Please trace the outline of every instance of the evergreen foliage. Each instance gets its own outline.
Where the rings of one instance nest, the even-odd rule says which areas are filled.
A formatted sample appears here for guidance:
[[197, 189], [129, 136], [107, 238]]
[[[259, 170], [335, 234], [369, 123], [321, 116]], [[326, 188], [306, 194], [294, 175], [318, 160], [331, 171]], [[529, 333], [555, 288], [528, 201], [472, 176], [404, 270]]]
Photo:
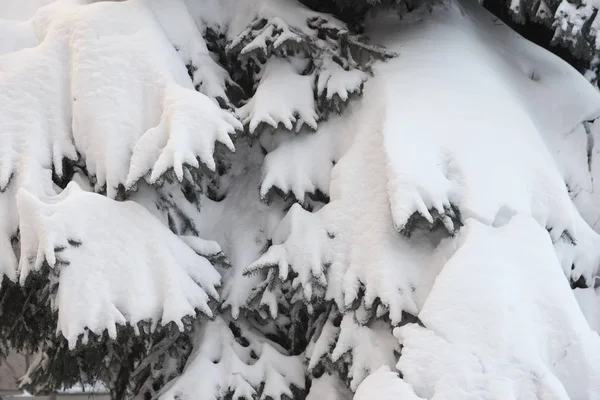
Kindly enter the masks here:
[[[22, 217], [6, 229], [20, 267], [17, 281], [11, 253], [0, 256], [6, 276], [0, 290], [2, 301], [0, 328], [4, 355], [13, 350], [37, 355], [20, 386], [33, 393], [47, 393], [78, 384], [105, 383], [114, 398], [130, 398], [138, 394], [180, 398], [173, 390], [186, 381], [173, 381], [186, 368], [201, 368], [205, 374], [207, 361], [222, 378], [241, 373], [242, 380], [208, 382], [213, 388], [202, 387], [208, 398], [301, 398], [306, 396], [305, 376], [299, 355], [306, 347], [315, 318], [293, 299], [293, 290], [283, 288], [279, 312], [285, 315], [272, 321], [252, 295], [238, 304], [231, 298], [237, 287], [224, 287], [224, 299], [215, 290], [220, 280], [207, 282], [208, 269], [226, 277], [238, 274], [239, 285], [249, 286], [241, 268], [234, 269], [217, 242], [202, 240], [207, 202], [218, 206], [233, 193], [247, 170], [264, 159], [257, 146], [261, 136], [302, 130], [304, 124], [313, 130], [332, 113], [341, 114], [349, 100], [360, 95], [373, 61], [389, 59], [395, 55], [349, 31], [345, 24], [328, 15], [315, 12], [301, 6], [282, 7], [275, 1], [266, 2], [240, 22], [241, 30], [231, 35], [226, 26], [210, 22], [199, 31], [184, 1], [145, 1], [76, 5], [60, 0], [40, 10], [31, 21], [32, 29], [44, 26], [48, 42], [75, 58], [91, 48], [73, 47], [83, 39], [75, 27], [96, 19], [129, 32], [124, 18], [135, 15], [134, 26], [145, 33], [145, 42], [135, 51], [151, 53], [157, 39], [163, 59], [152, 58], [137, 71], [165, 84], [149, 102], [164, 103], [158, 125], [131, 137], [128, 153], [110, 154], [120, 137], [99, 138], [80, 130], [123, 122], [131, 132], [135, 121], [95, 119], [92, 100], [83, 85], [93, 83], [93, 71], [82, 70], [74, 79], [74, 91], [79, 90], [81, 99], [73, 97], [73, 119], [93, 121], [91, 126], [74, 126], [74, 139], [61, 138], [68, 152], [51, 154], [52, 170], [43, 164], [37, 176], [44, 176], [46, 187], [42, 201], [17, 166], [3, 183], [0, 204], [8, 203]], [[121, 292], [126, 286], [118, 289], [97, 309], [94, 286], [135, 285], [153, 282], [162, 271], [148, 268], [145, 260], [155, 258], [171, 271], [178, 268], [162, 249], [166, 242], [186, 270], [199, 261], [184, 261], [181, 243], [185, 243], [198, 253], [205, 272], [188, 271], [192, 280], [209, 293], [181, 290], [193, 307], [177, 311], [181, 304], [172, 297], [176, 286], [165, 291], [164, 313], [175, 312], [172, 321], [153, 312], [137, 316]], [[100, 55], [95, 68], [118, 72], [116, 47], [114, 54]], [[131, 240], [139, 242], [134, 227], [144, 229], [152, 242], [124, 254]], [[119, 75], [104, 74], [104, 97], [119, 89]], [[172, 232], [154, 225], [138, 226], [151, 215], [127, 199], [143, 205]], [[152, 284], [133, 291], [151, 303], [158, 294]], [[2, 151], [22, 150], [18, 157], [27, 160], [36, 144], [31, 140], [28, 148], [3, 146]], [[101, 276], [113, 263], [123, 274], [103, 283]], [[164, 63], [176, 55], [162, 45], [168, 40], [186, 69]], [[236, 364], [226, 358], [221, 366], [211, 355], [220, 347], [223, 357], [240, 357]], [[243, 195], [260, 205], [257, 186], [243, 190]], [[288, 202], [270, 201], [276, 212], [282, 212]], [[240, 127], [239, 118], [249, 134], [232, 135]], [[184, 389], [193, 391], [198, 383], [193, 377]], [[131, 166], [125, 175], [114, 168], [123, 164]], [[103, 219], [103, 229], [86, 230]], [[128, 90], [133, 93], [145, 84], [141, 81]], [[276, 91], [269, 90], [283, 81], [286, 86]], [[95, 191], [110, 197], [103, 198], [85, 191]], [[213, 129], [214, 137], [206, 136], [206, 128]], [[26, 26], [16, 34], [27, 37]], [[235, 342], [241, 349], [229, 354]], [[158, 26], [152, 22], [151, 13], [157, 16]], [[56, 64], [58, 74], [67, 66]], [[162, 275], [165, 284], [174, 279]], [[172, 282], [182, 284], [182, 275]], [[35, 86], [23, 91], [43, 90]], [[103, 252], [108, 258], [96, 258]]]
[[[415, 162], [410, 129], [392, 123], [411, 111], [409, 102], [395, 108], [383, 103], [411, 85], [376, 81], [363, 103], [365, 83], [389, 61], [402, 57], [403, 47], [386, 48], [361, 35], [366, 21], [374, 14], [396, 14], [389, 31], [403, 18], [419, 26], [435, 7], [466, 13], [456, 1], [384, 0], [233, 0], [141, 0], [80, 2], [57, 0], [17, 22], [0, 20], [0, 34], [10, 34], [14, 41], [0, 42], [0, 101], [8, 106], [0, 110], [0, 352], [19, 351], [37, 356], [19, 385], [32, 393], [49, 393], [76, 385], [104, 383], [114, 399], [146, 398], [168, 400], [317, 399], [321, 390], [332, 394], [327, 400], [346, 400], [383, 365], [394, 366], [404, 349], [392, 327], [404, 332], [428, 331], [418, 314], [438, 272], [464, 240], [465, 220], [476, 216], [494, 226], [512, 218], [510, 207], [492, 205], [479, 214], [449, 187], [457, 182], [477, 195], [486, 190], [460, 174], [470, 160], [449, 138], [432, 129], [420, 132], [422, 140], [445, 144]], [[532, 138], [505, 133], [503, 139], [541, 150], [525, 160], [517, 154], [513, 165], [527, 166], [512, 183], [535, 176], [540, 187], [518, 187], [506, 203], [533, 217], [550, 232], [553, 243], [533, 229], [555, 264], [575, 286], [593, 286], [600, 257], [600, 238], [579, 214], [564, 185], [579, 189], [569, 162], [557, 162], [537, 133], [546, 127], [537, 106], [551, 97], [532, 81], [560, 76], [577, 91], [577, 110], [556, 124], [557, 135], [585, 138], [585, 146], [571, 144], [574, 154], [587, 153], [586, 174], [594, 175], [594, 127], [595, 97], [580, 77], [549, 61], [548, 69], [538, 68], [538, 51], [519, 47], [502, 66], [508, 71], [518, 64], [518, 78], [500, 77], [524, 92], [498, 90], [499, 97], [524, 100], [508, 110], [520, 119], [526, 109]], [[597, 9], [593, 5], [523, 0], [509, 4], [516, 22], [541, 21], [554, 31], [554, 43], [568, 46], [573, 55], [588, 62], [592, 82], [599, 64], [595, 45]], [[425, 63], [461, 71], [466, 62], [424, 58]], [[484, 135], [466, 127], [462, 143], [477, 143]], [[504, 158], [492, 156], [483, 170], [492, 173]], [[388, 369], [370, 381], [399, 379]], [[444, 115], [439, 98], [430, 96], [435, 112]], [[403, 134], [401, 146], [383, 132]], [[451, 27], [443, 32], [465, 39]], [[444, 88], [444, 74], [434, 86]], [[439, 116], [422, 114], [419, 121]], [[491, 79], [482, 83], [496, 89]]]

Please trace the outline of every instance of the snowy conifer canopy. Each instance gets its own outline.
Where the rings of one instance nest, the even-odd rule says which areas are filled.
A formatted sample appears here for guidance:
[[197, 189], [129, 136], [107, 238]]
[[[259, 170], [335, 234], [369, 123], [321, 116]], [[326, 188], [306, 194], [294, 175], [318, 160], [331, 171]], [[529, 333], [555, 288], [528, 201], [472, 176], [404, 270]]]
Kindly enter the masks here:
[[88, 331], [99, 335], [106, 329], [113, 340], [117, 336], [116, 324], [129, 324], [136, 326], [139, 321], [152, 321], [165, 325], [173, 321], [183, 331], [183, 317], [196, 315], [196, 310], [213, 317], [209, 304], [210, 299], [218, 300], [217, 288], [220, 284], [220, 275], [206, 259], [201, 257], [138, 204], [133, 202], [116, 202], [106, 197], [81, 190], [74, 181], [58, 196], [38, 199], [23, 189], [17, 194], [21, 237], [20, 281], [23, 285], [31, 273], [36, 272], [45, 264], [52, 268], [57, 281], [50, 283], [58, 286], [54, 304], [58, 311], [58, 328], [74, 348], [79, 335]]
[[[557, 260], [553, 255], [551, 241], [546, 233], [532, 218], [520, 216], [513, 217], [505, 226], [493, 228], [471, 219], [456, 241], [456, 250], [440, 273], [419, 315], [421, 324], [410, 323], [394, 331], [404, 347], [397, 366], [404, 378], [393, 378], [379, 370], [358, 389], [356, 399], [368, 398], [364, 393], [385, 392], [384, 396], [403, 395], [410, 399], [464, 398], [481, 399], [594, 399], [600, 395], [600, 336], [590, 329], [572, 293], [564, 282]], [[462, 285], [468, 279], [469, 285]]]
[[[492, 399], [600, 399], [600, 292], [597, 286], [600, 264], [600, 94], [581, 74], [559, 58], [516, 34], [473, 0], [445, 0], [441, 2], [373, 1], [217, 0], [25, 0], [18, 4], [0, 0], [0, 355], [13, 350], [36, 355], [20, 384], [27, 391], [44, 394], [74, 385], [103, 383], [117, 400], [141, 396], [165, 400], [219, 399], [327, 400], [374, 399]], [[595, 5], [569, 6], [545, 4], [556, 15], [556, 30], [592, 38], [595, 20]]]
[[[402, 56], [375, 67], [375, 77], [366, 85], [364, 98], [345, 120], [348, 134], [338, 140], [342, 155], [330, 153], [329, 159], [336, 162], [331, 172], [330, 202], [314, 214], [302, 217], [296, 206], [290, 210], [275, 234], [272, 247], [249, 269], [272, 268], [277, 272], [267, 274], [266, 286], [260, 286], [262, 299], [277, 297], [289, 280], [294, 291], [315, 302], [314, 295], [333, 301], [344, 315], [325, 321], [309, 357], [314, 367], [322, 357], [331, 372], [340, 371], [353, 390], [364, 377], [364, 370], [372, 371], [390, 362], [373, 350], [357, 354], [357, 347], [370, 341], [352, 342], [363, 327], [346, 321], [358, 321], [377, 333], [373, 320], [388, 316], [393, 326], [420, 312], [438, 272], [443, 269], [453, 246], [439, 246], [440, 240], [457, 235], [470, 220], [492, 228], [502, 226], [515, 215], [526, 215], [548, 234], [554, 244], [554, 257], [562, 268], [560, 284], [594, 285], [600, 259], [598, 234], [588, 225], [596, 222], [594, 187], [596, 126], [586, 122], [600, 116], [600, 97], [585, 79], [563, 61], [516, 35], [475, 5], [464, 2], [436, 8], [432, 14], [414, 12], [398, 28], [394, 20], [380, 18], [372, 28], [374, 38]], [[276, 181], [275, 172], [287, 173], [282, 160], [282, 168], [270, 168], [270, 181]], [[339, 356], [348, 352], [346, 371], [338, 366]], [[395, 346], [389, 345], [387, 354], [392, 354]], [[387, 343], [383, 336], [374, 343]], [[440, 68], [439, 59], [447, 60]]]

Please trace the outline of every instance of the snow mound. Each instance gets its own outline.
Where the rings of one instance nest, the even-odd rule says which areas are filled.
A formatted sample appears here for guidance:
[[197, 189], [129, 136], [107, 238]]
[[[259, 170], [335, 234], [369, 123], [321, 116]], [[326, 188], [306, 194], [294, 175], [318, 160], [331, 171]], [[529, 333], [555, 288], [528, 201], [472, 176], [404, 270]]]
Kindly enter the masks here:
[[51, 281], [55, 276], [58, 290], [53, 301], [58, 313], [58, 329], [74, 348], [80, 335], [86, 340], [88, 330], [100, 335], [106, 329], [113, 340], [116, 335], [116, 325], [129, 323], [136, 328], [138, 322], [150, 320], [165, 325], [173, 321], [182, 331], [183, 327], [182, 317], [195, 316], [198, 310], [208, 316], [213, 315], [209, 305], [211, 299], [218, 300], [217, 288], [221, 278], [210, 262], [196, 253], [141, 206], [133, 202], [117, 202], [106, 197], [82, 190], [72, 181], [61, 194], [53, 197], [37, 198], [22, 188], [17, 195], [21, 235], [20, 282], [24, 285], [28, 276], [46, 265], [51, 269]]
[[[600, 114], [600, 96], [587, 81], [565, 62], [520, 37], [504, 26], [496, 27], [492, 16], [478, 6], [467, 1], [438, 8], [431, 16], [414, 16], [412, 21], [395, 28], [380, 29], [371, 36], [394, 49], [402, 49], [402, 56], [376, 67], [376, 80], [384, 81], [381, 95], [386, 101], [383, 131], [388, 177], [387, 182], [394, 224], [397, 230], [408, 235], [419, 227], [442, 228], [455, 235], [466, 218], [474, 218], [491, 226], [499, 215], [506, 212], [532, 215], [541, 226], [548, 229], [555, 242], [566, 274], [576, 281], [582, 278], [589, 283], [600, 262], [600, 238], [583, 219], [570, 199], [561, 170], [547, 144], [556, 136], [564, 137], [584, 121]], [[439, 67], [439, 59], [448, 59], [443, 68]]]
[[383, 366], [366, 378], [356, 391], [353, 400], [369, 400], [373, 399], [384, 400], [400, 399], [405, 400], [419, 400], [423, 398], [416, 395], [410, 386], [406, 384], [403, 380], [399, 379], [398, 373], [391, 371], [389, 367]]
[[300, 356], [288, 356], [282, 348], [266, 339], [250, 325], [243, 321], [229, 322], [219, 317], [213, 321], [204, 323], [197, 332], [194, 341], [194, 349], [181, 376], [167, 385], [168, 389], [158, 398], [162, 400], [211, 400], [216, 398], [247, 399], [257, 398], [264, 399], [271, 398], [275, 400], [294, 397], [291, 387], [303, 389], [305, 382], [304, 370]]
[[419, 316], [424, 326], [410, 323], [394, 331], [404, 348], [396, 367], [402, 372], [404, 381], [411, 385], [419, 396], [429, 399], [447, 398], [476, 399], [594, 399], [600, 397], [600, 337], [590, 329], [553, 253], [552, 243], [545, 230], [530, 217], [518, 215], [501, 228], [488, 227], [473, 219], [468, 219], [464, 230], [458, 238], [459, 248], [440, 272]]

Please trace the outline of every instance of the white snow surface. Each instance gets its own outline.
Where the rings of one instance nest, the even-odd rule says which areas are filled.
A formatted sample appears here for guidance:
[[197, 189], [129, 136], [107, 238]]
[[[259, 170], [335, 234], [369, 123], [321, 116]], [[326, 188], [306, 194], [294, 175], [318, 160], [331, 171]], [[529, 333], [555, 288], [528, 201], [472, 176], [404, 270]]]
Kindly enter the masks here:
[[[320, 16], [291, 0], [205, 1], [136, 0], [105, 2], [31, 0], [2, 11], [8, 0], [0, 0], [0, 247], [0, 274], [23, 281], [45, 261], [58, 272], [59, 329], [73, 346], [84, 329], [116, 335], [116, 325], [146, 320], [178, 323], [197, 308], [210, 316], [209, 297], [216, 298], [221, 276], [204, 257], [224, 251], [233, 267], [223, 275], [223, 301], [236, 319], [261, 275], [243, 277], [243, 271], [276, 266], [281, 280], [294, 273], [306, 299], [313, 297], [315, 283], [326, 288], [325, 298], [334, 300], [344, 316], [338, 328], [330, 320], [306, 352], [310, 369], [325, 357], [335, 362], [349, 355], [353, 358], [348, 378], [357, 398], [456, 399], [600, 399], [599, 296], [596, 288], [571, 291], [566, 278], [592, 280], [600, 261], [600, 209], [599, 124], [583, 122], [600, 116], [600, 95], [566, 63], [510, 31], [469, 0], [435, 6], [432, 13], [416, 11], [402, 20], [380, 17], [367, 27], [368, 35], [400, 56], [375, 68], [375, 77], [366, 83], [363, 101], [351, 105], [346, 115], [320, 123], [316, 133], [274, 134], [267, 157], [241, 144], [237, 150], [223, 202], [204, 199], [200, 216], [192, 221], [200, 237], [177, 237], [140, 205], [130, 202], [120, 203], [71, 185], [59, 195], [51, 180], [52, 167], [60, 176], [63, 158], [82, 156], [99, 189], [114, 197], [120, 184], [131, 189], [143, 177], [154, 184], [170, 168], [181, 181], [186, 166], [215, 168], [213, 153], [217, 141], [234, 150], [230, 135], [243, 124], [215, 104], [228, 78], [209, 54], [200, 32], [206, 26], [226, 27], [232, 39], [258, 16], [304, 29], [306, 18]], [[266, 392], [278, 395], [305, 383], [300, 357], [289, 357], [259, 335], [249, 338], [251, 346], [262, 350], [257, 361], [233, 338], [224, 318], [218, 317], [200, 328], [196, 346], [183, 375], [166, 388], [163, 399], [197, 395], [203, 384], [249, 396], [264, 379], [270, 382]], [[313, 93], [344, 98], [363, 84], [366, 75], [329, 65], [318, 77], [300, 75], [292, 59], [270, 60], [254, 98], [239, 112], [253, 130], [261, 122], [287, 127], [300, 126], [294, 113], [307, 125], [317, 129]], [[440, 232], [415, 232], [409, 239], [398, 234], [415, 211], [432, 220], [431, 209], [443, 214], [451, 203], [460, 209], [463, 226], [456, 239], [443, 239]], [[301, 200], [317, 190], [329, 195], [332, 202], [312, 214], [295, 205], [282, 220], [280, 209], [259, 202], [274, 187]], [[363, 325], [369, 313], [388, 314], [393, 324], [402, 323], [402, 311], [418, 314], [425, 327], [410, 323], [395, 331], [404, 349], [396, 367], [404, 373], [403, 381], [390, 369], [400, 343], [391, 336], [391, 324]], [[334, 376], [314, 381], [333, 400], [350, 398]], [[277, 297], [266, 291], [261, 301], [277, 316]], [[19, 227], [21, 243], [19, 271], [11, 242]], [[190, 80], [184, 64], [198, 66]], [[269, 238], [274, 245], [260, 257]], [[359, 310], [349, 310], [359, 300]]]
[[[59, 0], [35, 10], [43, 2], [24, 2], [22, 6], [7, 8], [5, 20], [0, 20], [0, 99], [3, 105], [0, 116], [0, 272], [15, 280], [16, 260], [9, 241], [17, 232], [16, 191], [22, 187], [37, 195], [52, 195], [51, 166], [61, 176], [63, 158], [75, 159], [79, 153], [85, 162], [88, 172], [95, 177], [96, 191], [105, 187], [108, 197], [114, 197], [119, 187], [131, 188], [145, 175], [152, 184], [171, 168], [181, 181], [186, 166], [215, 168], [213, 154], [217, 141], [234, 150], [229, 135], [242, 127], [232, 114], [224, 111], [210, 98], [223, 95], [212, 86], [223, 73], [208, 56], [205, 44], [182, 1], [136, 0], [121, 2], [95, 2]], [[198, 67], [193, 81], [201, 84], [201, 93], [195, 91], [184, 64], [190, 61]], [[162, 14], [176, 16], [180, 24], [175, 27], [154, 16]], [[179, 58], [173, 46], [180, 46]]]
[[291, 62], [284, 58], [271, 58], [266, 66], [256, 92], [249, 102], [240, 108], [239, 115], [244, 124], [248, 124], [250, 132], [254, 132], [260, 123], [266, 123], [275, 128], [280, 124], [289, 130], [294, 128], [298, 130], [305, 124], [314, 129], [318, 128], [313, 91], [314, 76], [310, 75], [300, 75]]
[[366, 378], [358, 388], [353, 400], [370, 400], [374, 399], [381, 400], [393, 399], [404, 400], [422, 400], [422, 398], [416, 395], [410, 386], [400, 379], [397, 372], [392, 371], [389, 367], [383, 366]]
[[592, 329], [599, 333], [600, 333], [600, 287], [595, 289], [591, 287], [586, 289], [577, 288], [573, 292], [587, 321]]
[[[375, 81], [382, 80], [380, 96], [387, 100], [383, 131], [388, 177], [387, 181], [394, 224], [400, 230], [416, 211], [432, 222], [431, 208], [443, 214], [450, 203], [459, 207], [463, 220], [470, 217], [489, 225], [504, 214], [524, 213], [533, 216], [541, 226], [547, 228], [556, 244], [563, 269], [577, 280], [581, 275], [589, 282], [597, 271], [600, 260], [600, 238], [583, 219], [569, 197], [563, 176], [567, 166], [553, 158], [564, 138], [584, 121], [600, 115], [600, 94], [579, 74], [562, 60], [519, 36], [505, 26], [495, 24], [493, 17], [476, 4], [451, 2], [444, 11], [441, 7], [429, 17], [417, 13], [401, 27], [391, 21], [386, 29], [380, 20], [372, 37], [403, 55], [377, 67]], [[558, 238], [566, 231], [575, 242], [575, 247]], [[442, 69], [439, 59], [447, 60]]]
[[[436, 276], [456, 247], [456, 241], [441, 240], [443, 233], [417, 231], [408, 239], [397, 233], [415, 211], [430, 219], [431, 208], [443, 214], [451, 203], [460, 208], [462, 224], [501, 227], [516, 215], [536, 222], [542, 236], [555, 246], [544, 256], [563, 269], [551, 274], [553, 284], [570, 293], [568, 278], [592, 281], [600, 261], [600, 237], [590, 226], [600, 217], [593, 200], [594, 150], [591, 169], [585, 162], [594, 128], [583, 123], [600, 115], [600, 94], [568, 64], [495, 22], [493, 17], [477, 5], [465, 0], [434, 7], [433, 12], [415, 12], [400, 23], [393, 17], [380, 17], [367, 27], [366, 34], [401, 55], [389, 62], [375, 66], [375, 77], [366, 83], [363, 100], [345, 115], [332, 149], [340, 149], [337, 155], [325, 145], [313, 153], [317, 161], [324, 157], [337, 162], [330, 172], [330, 203], [312, 215], [301, 216], [296, 207], [291, 209], [274, 237], [273, 246], [249, 268], [276, 267], [285, 278], [290, 268], [298, 274], [295, 284], [303, 285], [307, 299], [325, 272], [327, 295], [344, 311], [359, 298], [362, 307], [344, 317], [360, 321], [377, 300], [382, 300], [376, 311], [378, 317], [388, 312], [393, 324], [400, 322], [404, 311], [417, 315], [427, 301]], [[305, 175], [290, 173], [283, 156], [277, 162], [265, 163], [263, 194], [271, 185], [295, 194], [311, 187]], [[337, 346], [351, 348], [344, 340], [358, 334], [351, 323], [334, 332], [322, 330], [324, 344], [316, 346], [314, 356], [337, 357], [339, 352], [326, 353]], [[361, 366], [369, 373], [388, 362], [375, 350], [353, 361], [350, 377], [354, 389], [364, 377]], [[566, 185], [577, 186], [583, 197], [574, 204]], [[328, 247], [316, 239], [325, 232], [331, 233]], [[301, 146], [313, 138], [292, 139]], [[329, 122], [323, 122], [315, 134], [316, 139]], [[266, 158], [274, 160], [278, 147]]]
[[329, 196], [330, 177], [333, 166], [339, 159], [345, 149], [341, 145], [341, 136], [345, 134], [344, 116], [333, 116], [325, 123], [321, 124], [317, 134], [310, 132], [302, 132], [298, 135], [291, 135], [287, 132], [278, 131], [271, 137], [261, 135], [261, 141], [268, 151], [262, 167], [262, 179], [260, 189], [261, 197], [266, 197], [273, 188], [278, 189], [285, 194], [291, 194], [303, 204], [306, 200], [307, 194], [313, 194], [319, 191]]
[[[175, 47], [183, 62], [196, 68], [193, 74], [193, 84], [199, 87], [200, 92], [212, 98], [226, 99], [225, 88], [225, 83], [229, 81], [229, 77], [225, 69], [215, 62], [209, 52], [202, 34], [204, 26], [197, 25], [191, 13], [192, 2], [187, 3], [183, 0], [145, 0], [159, 22], [170, 42]], [[208, 1], [197, 1], [197, 3], [211, 4], [216, 2]], [[209, 17], [211, 13], [205, 13], [204, 18]]]
[[504, 226], [495, 229], [470, 218], [457, 240], [458, 248], [440, 273], [419, 315], [424, 326], [409, 324], [394, 330], [403, 347], [397, 367], [403, 374], [403, 380], [414, 388], [415, 393], [424, 399], [600, 399], [600, 336], [589, 327], [552, 251], [552, 243], [546, 231], [530, 217], [517, 215]]
[[22, 285], [31, 273], [40, 269], [44, 263], [57, 270], [58, 292], [52, 304], [58, 311], [58, 329], [68, 340], [71, 347], [75, 346], [80, 334], [87, 340], [87, 330], [100, 335], [106, 329], [112, 338], [116, 337], [116, 325], [129, 323], [135, 327], [139, 321], [152, 321], [153, 325], [173, 322], [183, 330], [182, 317], [195, 316], [197, 310], [209, 316], [213, 315], [208, 303], [210, 299], [219, 300], [217, 290], [222, 278], [208, 260], [200, 256], [149, 213], [145, 208], [134, 202], [117, 202], [101, 195], [82, 190], [72, 181], [63, 192], [53, 197], [37, 197], [21, 188], [17, 196], [21, 236], [20, 280]]
[[[385, 80], [381, 96], [387, 99], [391, 110], [385, 115], [384, 140], [387, 158], [388, 187], [394, 221], [397, 228], [402, 229], [415, 210], [432, 222], [429, 210], [435, 208], [441, 215], [449, 204], [457, 204], [463, 218], [473, 217], [488, 225], [492, 225], [503, 209], [532, 215], [542, 226], [548, 228], [557, 244], [565, 271], [577, 278], [583, 274], [588, 282], [598, 269], [600, 242], [598, 236], [580, 216], [569, 197], [561, 171], [545, 143], [569, 133], [583, 121], [600, 115], [600, 96], [585, 79], [563, 61], [518, 36], [504, 26], [495, 26], [490, 15], [467, 2], [450, 4], [447, 11], [440, 11], [422, 21], [416, 16], [393, 33], [380, 29], [372, 35], [394, 49], [402, 50], [402, 56], [378, 67], [376, 80]], [[567, 247], [559, 238], [566, 230], [578, 245]], [[444, 68], [434, 68], [440, 59], [447, 60]]]
[[[285, 270], [286, 260], [302, 259], [302, 254], [327, 254], [308, 242], [321, 228], [333, 235], [331, 265], [327, 274], [327, 297], [334, 299], [342, 310], [353, 303], [364, 284], [364, 306], [368, 309], [378, 297], [395, 322], [400, 320], [402, 311], [417, 313], [440, 266], [432, 253], [439, 240], [434, 234], [408, 239], [399, 237], [390, 221], [401, 229], [413, 213], [419, 212], [431, 220], [429, 209], [436, 209], [442, 214], [451, 202], [460, 208], [462, 219], [474, 218], [488, 225], [498, 224], [516, 213], [530, 215], [551, 232], [564, 273], [575, 280], [582, 276], [590, 283], [600, 261], [600, 238], [583, 219], [569, 196], [563, 176], [571, 172], [582, 174], [581, 180], [591, 181], [588, 169], [576, 170], [563, 161], [569, 156], [581, 156], [580, 147], [565, 156], [555, 155], [560, 150], [566, 153], [571, 131], [586, 141], [585, 132], [577, 128], [586, 120], [600, 114], [600, 96], [585, 79], [563, 61], [520, 37], [504, 26], [497, 26], [491, 16], [477, 5], [454, 2], [436, 8], [432, 14], [416, 12], [399, 25], [395, 19], [378, 19], [366, 33], [402, 55], [375, 68], [375, 77], [366, 84], [364, 98], [343, 120], [337, 146], [342, 154], [331, 173], [330, 202], [315, 214], [323, 224], [311, 234], [278, 236], [275, 245], [287, 248], [287, 255], [279, 254], [279, 268]], [[313, 261], [292, 264], [303, 286], [311, 286], [310, 280], [321, 275]], [[282, 159], [276, 164], [265, 163], [266, 188], [289, 175]], [[292, 180], [276, 185], [288, 192], [295, 182], [303, 188], [310, 188], [300, 173]], [[251, 267], [274, 263], [273, 248]], [[575, 246], [567, 241], [565, 232], [574, 240]], [[321, 259], [321, 268], [330, 263]], [[442, 68], [440, 59], [448, 60]]]

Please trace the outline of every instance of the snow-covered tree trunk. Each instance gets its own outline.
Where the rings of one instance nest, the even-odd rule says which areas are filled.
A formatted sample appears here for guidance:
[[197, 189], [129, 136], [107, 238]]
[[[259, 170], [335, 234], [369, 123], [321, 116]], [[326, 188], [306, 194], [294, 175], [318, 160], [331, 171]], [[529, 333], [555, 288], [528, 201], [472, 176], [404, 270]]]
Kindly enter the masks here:
[[600, 399], [600, 298], [595, 289], [600, 259], [599, 142], [600, 94], [570, 65], [512, 32], [472, 0], [403, 4], [401, 20], [394, 11], [369, 17], [363, 26], [370, 43], [331, 15], [316, 12], [292, 0], [128, 0], [119, 2], [75, 0], [33, 1], [18, 7], [1, 0], [0, 21], [0, 270], [0, 341], [3, 347], [37, 354], [20, 385], [41, 392], [102, 381], [117, 399], [141, 394], [160, 399], [430, 399]]

